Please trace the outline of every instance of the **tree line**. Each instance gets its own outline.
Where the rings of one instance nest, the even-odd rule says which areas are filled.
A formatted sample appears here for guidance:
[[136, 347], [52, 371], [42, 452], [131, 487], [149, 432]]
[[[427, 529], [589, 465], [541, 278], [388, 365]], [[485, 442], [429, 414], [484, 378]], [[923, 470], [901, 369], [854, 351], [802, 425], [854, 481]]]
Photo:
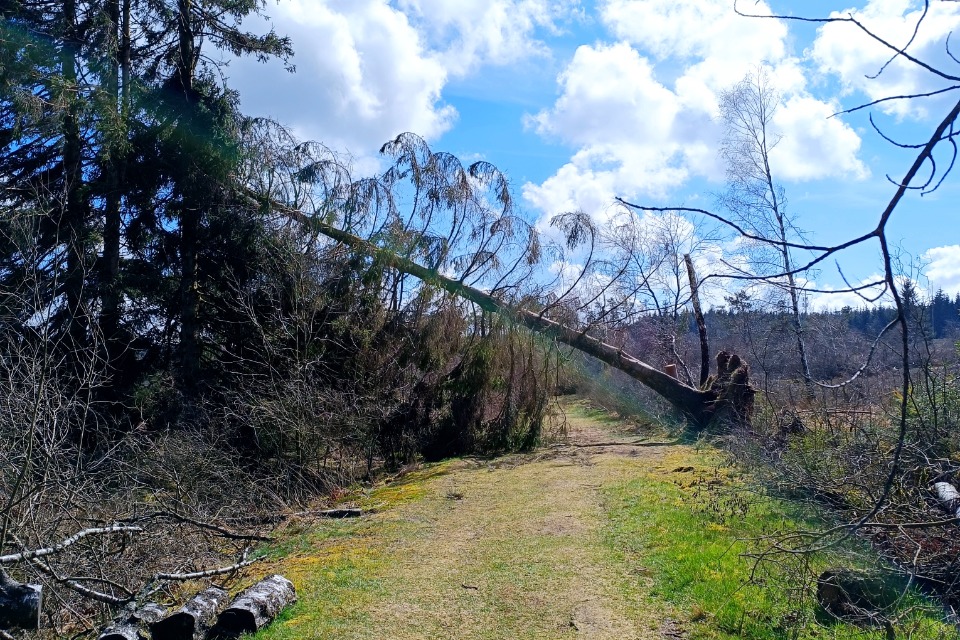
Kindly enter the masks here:
[[[222, 533], [236, 527], [273, 522], [286, 505], [333, 491], [384, 468], [394, 470], [422, 458], [529, 448], [539, 441], [546, 416], [555, 357], [547, 344], [496, 316], [392, 268], [381, 258], [322, 237], [313, 223], [331, 224], [499, 295], [510, 296], [539, 258], [535, 232], [515, 213], [505, 177], [487, 162], [465, 166], [452, 155], [432, 152], [416, 135], [401, 136], [383, 147], [385, 172], [355, 180], [347, 163], [320, 144], [298, 140], [276, 122], [247, 117], [224, 75], [224, 60], [232, 55], [279, 59], [292, 68], [293, 43], [276, 32], [255, 33], [243, 26], [267, 7], [263, 0], [4, 0], [0, 5], [0, 556], [20, 559], [10, 576], [48, 586], [53, 626], [95, 617], [94, 607], [126, 602], [186, 561], [202, 567], [243, 564], [251, 536]], [[29, 552], [89, 528], [129, 532], [122, 549], [107, 543], [33, 562]], [[271, 206], [277, 202], [305, 215], [299, 221]]]

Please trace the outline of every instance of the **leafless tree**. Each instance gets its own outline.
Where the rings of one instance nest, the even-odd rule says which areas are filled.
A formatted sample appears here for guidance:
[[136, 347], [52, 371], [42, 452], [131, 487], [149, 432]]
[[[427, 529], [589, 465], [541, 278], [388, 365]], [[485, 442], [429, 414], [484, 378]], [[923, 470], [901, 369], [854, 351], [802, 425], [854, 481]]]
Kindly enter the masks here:
[[760, 274], [783, 273], [782, 279], [769, 279], [771, 283], [783, 288], [789, 298], [790, 310], [800, 368], [808, 393], [812, 397], [814, 388], [805, 344], [800, 295], [788, 241], [797, 235], [791, 218], [788, 214], [784, 189], [776, 182], [771, 165], [771, 153], [781, 139], [774, 129], [774, 118], [781, 102], [781, 97], [766, 69], [761, 66], [750, 72], [736, 86], [720, 94], [720, 119], [725, 131], [719, 154], [726, 164], [727, 190], [720, 198], [720, 203], [741, 226], [757, 236], [771, 241], [757, 243], [749, 256]]

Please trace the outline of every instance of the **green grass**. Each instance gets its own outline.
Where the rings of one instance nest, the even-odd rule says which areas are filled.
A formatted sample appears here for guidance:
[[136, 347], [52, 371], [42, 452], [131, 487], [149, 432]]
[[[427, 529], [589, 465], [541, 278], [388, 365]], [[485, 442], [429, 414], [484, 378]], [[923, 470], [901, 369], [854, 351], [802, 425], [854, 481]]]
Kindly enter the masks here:
[[[265, 549], [265, 572], [282, 572], [296, 584], [300, 601], [257, 637], [261, 640], [390, 638], [397, 640], [462, 638], [466, 640], [662, 638], [664, 629], [681, 629], [694, 639], [883, 638], [883, 633], [818, 621], [811, 600], [798, 597], [808, 583], [776, 568], [758, 571], [744, 553], [756, 550], [753, 539], [779, 531], [814, 528], [818, 524], [787, 505], [759, 495], [743, 500], [744, 479], [723, 464], [719, 451], [682, 444], [656, 447], [636, 446], [639, 431], [604, 412], [580, 403], [569, 406], [568, 427], [576, 438], [630, 443], [617, 448], [573, 447], [491, 460], [451, 461], [424, 468], [370, 490], [359, 490], [347, 500], [377, 512], [358, 521], [308, 521], [290, 524], [277, 543]], [[955, 636], [953, 630], [918, 612], [897, 621], [899, 636], [922, 639]], [[815, 558], [804, 575], [810, 576], [829, 564], [850, 567], [870, 557], [863, 547], [834, 550], [832, 555]], [[661, 436], [643, 428], [644, 436], [661, 441]]]
[[[759, 540], [777, 533], [822, 528], [823, 524], [803, 515], [795, 507], [754, 493], [744, 500], [746, 486], [741, 478], [720, 466], [717, 452], [664, 460], [660, 468], [604, 490], [609, 547], [622, 561], [650, 571], [655, 586], [649, 593], [637, 595], [670, 603], [685, 612], [692, 638], [716, 639], [885, 638], [883, 630], [867, 630], [829, 620], [817, 613], [811, 590], [813, 576], [829, 566], [861, 567], [871, 554], [855, 541], [843, 547], [810, 558], [778, 555], [779, 562], [759, 564], [743, 555], [770, 547]], [[916, 608], [924, 601], [918, 594], [909, 594], [901, 605], [896, 625], [898, 637], [925, 638], [954, 637], [955, 630], [937, 620], [928, 603], [926, 610]]]

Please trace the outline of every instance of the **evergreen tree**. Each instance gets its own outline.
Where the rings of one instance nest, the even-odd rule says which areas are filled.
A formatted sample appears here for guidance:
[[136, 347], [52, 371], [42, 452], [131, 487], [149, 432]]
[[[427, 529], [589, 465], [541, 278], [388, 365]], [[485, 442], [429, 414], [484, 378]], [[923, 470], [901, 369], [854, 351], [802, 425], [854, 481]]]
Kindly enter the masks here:
[[948, 296], [944, 293], [942, 289], [939, 289], [931, 301], [930, 305], [931, 325], [933, 336], [936, 338], [941, 338], [946, 336], [948, 326], [956, 319], [956, 311]]

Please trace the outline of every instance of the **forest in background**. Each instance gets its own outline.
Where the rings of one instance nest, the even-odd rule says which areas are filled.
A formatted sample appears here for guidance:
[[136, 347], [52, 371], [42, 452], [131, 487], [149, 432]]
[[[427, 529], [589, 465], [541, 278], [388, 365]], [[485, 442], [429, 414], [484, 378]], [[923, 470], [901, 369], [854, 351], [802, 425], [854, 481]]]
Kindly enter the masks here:
[[[285, 510], [385, 469], [451, 456], [529, 449], [542, 441], [551, 397], [559, 387], [609, 399], [642, 398], [626, 410], [648, 410], [659, 402], [614, 372], [606, 390], [596, 384], [599, 363], [587, 361], [587, 374], [564, 374], [564, 363], [581, 357], [434, 282], [425, 283], [396, 266], [385, 252], [612, 345], [660, 369], [673, 363], [691, 388], [702, 387], [699, 337], [691, 308], [698, 279], [682, 257], [705, 249], [703, 232], [673, 211], [648, 217], [625, 205], [603, 229], [579, 211], [556, 216], [552, 225], [561, 242], [540, 233], [514, 204], [506, 176], [488, 162], [466, 165], [407, 133], [383, 145], [384, 172], [355, 178], [348, 164], [321, 144], [297, 140], [278, 123], [247, 117], [221, 75], [225, 55], [292, 60], [292, 43], [281, 35], [248, 33], [241, 23], [264, 8], [257, 0], [0, 1], [0, 448], [0, 554], [22, 555], [91, 528], [106, 531], [78, 552], [11, 564], [11, 576], [48, 585], [58, 609], [45, 623], [62, 630], [198, 571], [242, 564], [256, 536], [234, 535], [224, 550], [221, 534], [270, 521]], [[791, 277], [791, 220], [780, 207], [762, 208], [751, 193], [780, 194], [771, 176], [750, 174], [749, 161], [768, 149], [746, 148], [731, 126], [724, 156], [732, 166], [727, 206], [767, 243], [754, 246], [753, 265], [770, 286], [760, 299], [732, 290], [726, 308], [703, 313], [712, 351], [727, 349], [746, 360], [761, 394], [748, 438], [740, 437], [738, 456], [770, 474], [769, 487], [807, 487], [805, 495], [873, 537], [895, 567], [922, 578], [941, 593], [955, 594], [956, 543], [940, 529], [922, 529], [923, 535], [888, 533], [890, 523], [943, 521], [928, 489], [931, 479], [956, 477], [958, 395], [955, 350], [960, 300], [906, 292], [893, 307], [806, 313]], [[747, 115], [747, 126], [763, 127], [769, 114], [750, 120], [751, 108], [775, 99], [759, 74], [728, 95], [728, 115]], [[904, 360], [915, 367], [901, 424], [894, 406]], [[360, 238], [377, 252], [329, 239], [328, 226]], [[550, 274], [552, 264], [584, 264], [579, 274]], [[892, 330], [901, 318], [910, 332], [906, 343]], [[910, 455], [890, 463], [892, 445]], [[814, 378], [835, 388], [813, 388]]]

